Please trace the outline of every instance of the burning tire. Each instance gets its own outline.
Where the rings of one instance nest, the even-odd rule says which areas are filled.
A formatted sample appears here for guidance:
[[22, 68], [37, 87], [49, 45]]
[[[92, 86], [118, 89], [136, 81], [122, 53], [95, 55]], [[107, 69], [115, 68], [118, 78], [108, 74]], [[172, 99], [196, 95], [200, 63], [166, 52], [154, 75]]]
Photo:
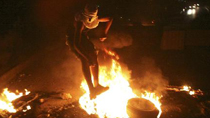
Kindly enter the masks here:
[[132, 98], [134, 99], [130, 99], [128, 102], [127, 107], [127, 111], [128, 115], [132, 118], [157, 118], [157, 116], [159, 112], [158, 110], [153, 103], [152, 103], [148, 100], [141, 98]]

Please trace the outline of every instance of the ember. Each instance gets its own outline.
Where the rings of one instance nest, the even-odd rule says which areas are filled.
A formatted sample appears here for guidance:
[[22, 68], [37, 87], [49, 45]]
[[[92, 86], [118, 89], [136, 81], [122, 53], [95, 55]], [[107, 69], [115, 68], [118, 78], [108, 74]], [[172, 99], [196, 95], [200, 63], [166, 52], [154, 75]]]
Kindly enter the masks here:
[[191, 86], [183, 85], [185, 86], [170, 86], [166, 89], [169, 90], [179, 92], [183, 91], [188, 93], [190, 95], [194, 96], [203, 95], [203, 93], [200, 89], [196, 90], [191, 88]]
[[161, 114], [161, 107], [160, 109], [161, 103], [160, 105], [159, 98], [161, 98], [157, 96], [156, 97], [154, 93], [146, 92], [142, 96], [138, 96], [134, 93], [133, 92], [128, 82], [129, 76], [124, 74], [121, 67], [119, 63], [114, 60], [112, 60], [112, 65], [110, 70], [106, 67], [100, 67], [100, 84], [104, 86], [109, 86], [109, 90], [96, 97], [96, 99], [90, 100], [89, 95], [89, 90], [87, 85], [85, 81], [82, 82], [81, 87], [85, 90], [85, 94], [80, 98], [79, 102], [82, 108], [89, 114], [96, 114], [101, 118], [107, 117], [108, 118], [118, 118], [116, 117], [123, 118], [127, 118], [129, 117], [127, 113], [127, 106], [128, 100], [132, 99], [133, 98], [143, 98], [148, 100], [154, 104], [157, 108], [159, 110], [159, 114], [157, 117], [159, 118]]

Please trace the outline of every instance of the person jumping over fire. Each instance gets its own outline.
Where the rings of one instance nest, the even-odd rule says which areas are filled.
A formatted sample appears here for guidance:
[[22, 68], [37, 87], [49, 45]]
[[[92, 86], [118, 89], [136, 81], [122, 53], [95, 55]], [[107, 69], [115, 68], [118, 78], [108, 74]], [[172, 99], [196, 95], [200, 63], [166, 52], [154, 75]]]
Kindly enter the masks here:
[[[98, 17], [98, 8], [96, 5], [92, 4], [86, 4], [85, 9], [75, 15], [74, 28], [75, 29], [74, 34], [73, 40], [68, 37], [67, 40], [71, 48], [71, 49], [75, 54], [81, 61], [82, 65], [82, 70], [90, 91], [90, 98], [93, 99], [93, 98], [107, 90], [108, 90], [108, 87], [104, 87], [99, 84], [99, 70], [97, 58], [97, 53], [93, 43], [90, 40], [91, 38], [88, 33], [91, 30], [95, 28], [99, 25], [99, 22], [106, 22], [105, 33], [104, 31], [104, 36], [100, 38], [100, 41], [104, 41], [107, 37], [106, 36], [109, 30], [112, 23], [113, 19], [109, 17], [101, 18]], [[91, 78], [91, 77], [93, 77], [93, 82]]]

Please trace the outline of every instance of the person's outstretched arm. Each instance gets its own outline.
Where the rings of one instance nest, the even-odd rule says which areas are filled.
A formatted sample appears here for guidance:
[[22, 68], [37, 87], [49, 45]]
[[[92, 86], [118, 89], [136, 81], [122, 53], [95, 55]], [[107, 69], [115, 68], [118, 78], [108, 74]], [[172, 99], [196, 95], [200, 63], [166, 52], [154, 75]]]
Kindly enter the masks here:
[[[112, 24], [113, 20], [113, 18], [109, 17], [103, 17], [105, 18], [101, 18], [100, 17], [99, 22], [107, 22], [105, 29], [105, 34], [106, 36]], [[103, 41], [107, 38], [105, 37], [103, 37], [99, 40]]]

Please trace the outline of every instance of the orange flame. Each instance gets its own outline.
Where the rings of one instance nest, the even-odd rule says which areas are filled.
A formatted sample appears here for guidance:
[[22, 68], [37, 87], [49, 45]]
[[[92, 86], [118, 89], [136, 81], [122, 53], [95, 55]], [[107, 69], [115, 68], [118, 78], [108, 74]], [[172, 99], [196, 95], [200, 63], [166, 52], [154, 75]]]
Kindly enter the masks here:
[[185, 87], [184, 85], [182, 89], [179, 90], [181, 91], [185, 91], [189, 93], [191, 95], [203, 95], [202, 91], [200, 89], [196, 90], [192, 89], [191, 86], [189, 86], [185, 85]]
[[109, 55], [113, 57], [117, 60], [121, 59], [119, 57], [119, 55], [117, 55], [114, 51], [106, 49], [107, 48], [104, 48], [104, 52]]
[[[81, 88], [85, 90], [85, 94], [79, 99], [79, 102], [82, 108], [89, 114], [96, 114], [101, 118], [105, 118], [103, 117], [110, 118], [127, 118], [129, 117], [126, 111], [127, 111], [127, 104], [129, 99], [134, 98], [140, 98], [140, 97], [133, 93], [132, 89], [129, 84], [128, 79], [130, 78], [126, 75], [123, 75], [122, 69], [119, 63], [114, 60], [112, 60], [112, 66], [110, 70], [106, 67], [100, 67], [100, 84], [104, 86], [109, 86], [109, 90], [97, 96], [96, 99], [90, 100], [89, 95], [89, 90], [87, 85], [85, 81], [84, 80], [81, 84]], [[159, 97], [156, 97], [155, 94], [147, 92], [147, 94], [143, 94], [141, 97], [145, 99], [150, 100], [157, 108], [160, 111], [158, 117], [161, 115], [161, 111], [160, 107], [161, 105], [159, 101]]]
[[24, 95], [28, 95], [30, 93], [26, 88], [25, 90], [25, 94], [21, 93], [16, 94], [9, 91], [8, 92], [8, 88], [5, 88], [3, 92], [0, 97], [0, 112], [2, 111], [6, 111], [12, 113], [16, 113], [17, 111], [14, 107], [12, 103], [12, 101], [13, 101], [23, 96]]
[[170, 86], [166, 89], [169, 90], [179, 92], [183, 91], [188, 93], [190, 95], [194, 97], [200, 95], [204, 95], [203, 91], [199, 90], [201, 89], [194, 90], [196, 89], [191, 88], [191, 86], [185, 85], [183, 86]]
[[158, 118], [160, 118], [162, 112], [161, 108], [161, 104], [159, 100], [160, 100], [160, 97], [156, 96], [155, 93], [152, 93], [145, 91], [145, 94], [142, 94], [142, 98], [146, 99], [152, 102], [156, 107], [159, 111], [159, 113], [157, 117]]

